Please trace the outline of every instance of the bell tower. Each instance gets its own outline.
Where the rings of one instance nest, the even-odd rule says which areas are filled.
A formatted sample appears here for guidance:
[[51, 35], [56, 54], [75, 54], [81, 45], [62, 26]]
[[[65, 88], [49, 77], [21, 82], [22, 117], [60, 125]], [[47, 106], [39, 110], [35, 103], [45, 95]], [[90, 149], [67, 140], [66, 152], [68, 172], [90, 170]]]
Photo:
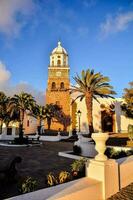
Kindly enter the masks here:
[[[63, 112], [66, 116], [70, 116], [70, 91], [68, 90], [70, 87], [69, 72], [70, 70], [68, 62], [68, 55], [65, 49], [61, 46], [61, 42], [59, 40], [58, 45], [55, 49], [54, 48], [50, 56], [50, 64], [48, 67], [48, 79], [46, 93], [46, 104], [50, 104], [51, 103], [56, 104], [61, 107]], [[62, 131], [63, 129], [63, 125], [55, 120], [53, 120], [51, 124], [51, 129], [56, 130], [58, 130], [60, 127]]]

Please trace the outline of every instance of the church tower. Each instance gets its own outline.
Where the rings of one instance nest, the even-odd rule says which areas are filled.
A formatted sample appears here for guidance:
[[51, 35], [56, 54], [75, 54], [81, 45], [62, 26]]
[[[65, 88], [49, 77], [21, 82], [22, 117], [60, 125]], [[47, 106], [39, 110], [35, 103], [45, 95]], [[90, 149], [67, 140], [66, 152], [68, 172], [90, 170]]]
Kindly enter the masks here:
[[[70, 91], [68, 90], [70, 87], [69, 72], [70, 70], [68, 62], [68, 55], [66, 50], [61, 46], [61, 42], [59, 40], [58, 45], [55, 49], [54, 48], [50, 56], [50, 64], [48, 68], [48, 80], [46, 94], [46, 104], [50, 104], [51, 103], [56, 104], [61, 107], [63, 112], [66, 116], [70, 116]], [[55, 120], [53, 120], [51, 124], [51, 129], [56, 130], [60, 129], [63, 130], [63, 125]], [[69, 129], [69, 127], [66, 128]]]

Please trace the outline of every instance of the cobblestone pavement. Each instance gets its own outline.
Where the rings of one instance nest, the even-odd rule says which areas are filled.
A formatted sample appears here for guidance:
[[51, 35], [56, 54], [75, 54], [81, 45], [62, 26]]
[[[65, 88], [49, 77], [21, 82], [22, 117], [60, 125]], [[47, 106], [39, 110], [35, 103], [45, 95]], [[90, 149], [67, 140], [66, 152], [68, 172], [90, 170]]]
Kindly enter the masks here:
[[107, 199], [110, 200], [133, 200], [133, 183], [129, 185], [121, 190], [121, 191], [109, 198]]
[[[23, 177], [28, 176], [35, 177], [33, 178], [37, 179], [38, 185], [37, 189], [40, 189], [46, 187], [45, 180], [46, 182], [46, 175], [50, 172], [54, 172], [55, 174], [62, 170], [70, 170], [70, 166], [73, 161], [72, 159], [62, 157], [58, 156], [58, 152], [61, 151], [72, 150], [72, 148], [73, 144], [68, 142], [67, 143], [63, 142], [44, 142], [41, 146], [27, 147], [4, 147], [0, 146], [0, 166], [6, 162], [10, 159], [16, 156], [21, 156], [22, 158], [22, 162], [19, 166], [18, 170], [18, 174]], [[18, 192], [16, 184], [8, 185], [4, 186], [1, 183], [0, 188], [0, 199], [3, 199], [12, 196], [18, 195]]]

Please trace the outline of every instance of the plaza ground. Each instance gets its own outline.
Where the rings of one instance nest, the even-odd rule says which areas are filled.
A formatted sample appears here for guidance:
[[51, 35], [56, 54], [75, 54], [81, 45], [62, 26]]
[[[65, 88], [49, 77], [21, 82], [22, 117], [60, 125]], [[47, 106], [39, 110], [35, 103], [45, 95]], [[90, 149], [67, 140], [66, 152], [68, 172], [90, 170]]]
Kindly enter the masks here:
[[[43, 144], [39, 146], [29, 147], [16, 147], [18, 148], [12, 147], [0, 147], [0, 162], [1, 164], [6, 162], [12, 158], [16, 156], [21, 156], [22, 160], [22, 163], [18, 165], [18, 174], [21, 176], [30, 176], [36, 179], [38, 183], [37, 189], [40, 189], [46, 187], [46, 182], [45, 184], [46, 179], [46, 175], [50, 172], [54, 172], [55, 174], [61, 171], [62, 170], [70, 170], [70, 166], [73, 161], [74, 160], [58, 156], [58, 152], [61, 151], [68, 150], [72, 150], [72, 148], [73, 144], [69, 142], [65, 143], [66, 142], [44, 142]], [[10, 196], [14, 196], [19, 194], [17, 190], [16, 184], [9, 185], [3, 186], [3, 183], [0, 188], [0, 199], [6, 198]]]
[[[73, 142], [69, 142], [67, 139], [67, 142], [43, 142], [43, 144], [39, 146], [29, 147], [6, 147], [0, 146], [0, 162], [1, 166], [3, 164], [12, 158], [16, 156], [21, 156], [23, 162], [18, 165], [18, 175], [23, 176], [21, 177], [30, 176], [36, 179], [38, 183], [37, 189], [40, 189], [46, 187], [46, 176], [49, 172], [53, 172], [56, 174], [61, 171], [64, 170], [70, 170], [70, 166], [73, 161], [72, 159], [62, 157], [58, 156], [58, 151], [63, 151], [72, 150], [73, 146]], [[2, 183], [0, 183], [0, 199], [2, 199], [13, 196], [18, 195], [19, 193], [17, 189], [17, 184], [5, 185]], [[127, 135], [112, 135], [108, 142], [106, 143], [109, 145], [125, 146], [127, 139]], [[129, 185], [124, 191], [109, 199], [113, 200], [118, 199], [122, 199], [122, 195], [126, 196], [125, 200], [131, 200], [133, 195], [133, 183], [130, 187]], [[129, 198], [128, 199], [128, 195], [130, 194]]]

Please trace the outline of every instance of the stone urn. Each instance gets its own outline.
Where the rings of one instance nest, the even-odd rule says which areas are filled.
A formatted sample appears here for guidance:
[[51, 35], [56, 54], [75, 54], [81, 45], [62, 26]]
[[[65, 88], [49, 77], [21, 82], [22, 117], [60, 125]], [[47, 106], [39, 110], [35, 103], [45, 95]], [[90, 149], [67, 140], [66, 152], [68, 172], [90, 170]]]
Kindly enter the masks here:
[[104, 154], [104, 153], [106, 149], [106, 142], [109, 137], [108, 133], [94, 133], [93, 132], [92, 137], [95, 142], [96, 143], [95, 148], [98, 153], [95, 157], [95, 160], [101, 161], [105, 161], [107, 160], [107, 156], [105, 155]]

